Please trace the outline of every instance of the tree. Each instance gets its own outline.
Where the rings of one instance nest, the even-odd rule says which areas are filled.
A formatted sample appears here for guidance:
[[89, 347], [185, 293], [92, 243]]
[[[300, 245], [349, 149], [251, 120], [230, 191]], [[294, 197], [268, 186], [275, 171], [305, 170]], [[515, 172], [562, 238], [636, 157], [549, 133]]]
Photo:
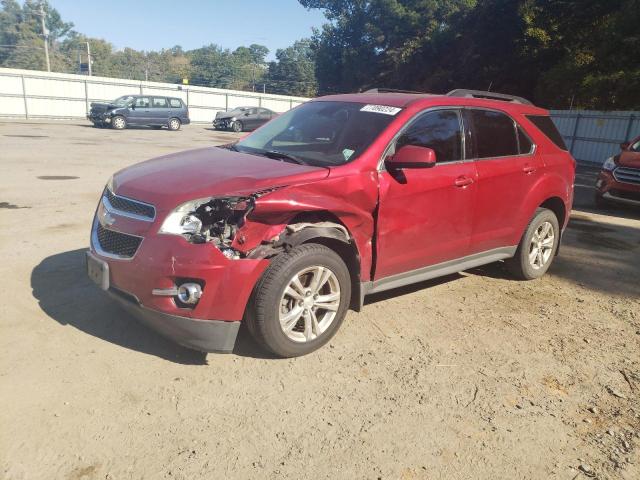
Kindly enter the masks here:
[[277, 50], [276, 55], [277, 61], [269, 63], [266, 83], [270, 91], [277, 93], [283, 93], [304, 96], [315, 96], [317, 89], [317, 83], [315, 77], [315, 62], [310, 40], [306, 39], [295, 42], [291, 47]]

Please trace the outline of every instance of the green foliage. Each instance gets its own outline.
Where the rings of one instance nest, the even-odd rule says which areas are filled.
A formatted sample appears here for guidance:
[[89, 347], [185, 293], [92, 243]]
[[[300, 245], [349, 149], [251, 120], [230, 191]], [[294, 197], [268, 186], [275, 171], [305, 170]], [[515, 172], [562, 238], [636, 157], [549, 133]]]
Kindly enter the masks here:
[[631, 109], [640, 108], [640, 34], [637, 27], [640, 22], [640, 0], [460, 0], [299, 0], [304, 7], [323, 9], [328, 21], [313, 37], [312, 45], [316, 58], [316, 74], [321, 92], [353, 91], [378, 86], [441, 92], [454, 88], [490, 89], [529, 97], [541, 105], [560, 108], [569, 107]]
[[309, 40], [301, 40], [295, 42], [291, 47], [277, 50], [276, 55], [277, 61], [269, 63], [267, 78], [266, 82], [270, 91], [277, 93], [287, 93], [292, 95], [307, 96], [314, 96], [317, 89], [317, 85], [315, 77], [315, 65], [313, 53]]

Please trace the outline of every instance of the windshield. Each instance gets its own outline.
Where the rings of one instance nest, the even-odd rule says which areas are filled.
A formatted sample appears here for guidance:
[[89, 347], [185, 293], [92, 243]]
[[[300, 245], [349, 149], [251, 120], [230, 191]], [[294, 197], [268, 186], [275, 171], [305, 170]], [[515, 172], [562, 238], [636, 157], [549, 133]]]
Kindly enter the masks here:
[[245, 111], [249, 109], [249, 107], [238, 107], [231, 110], [224, 112], [226, 114], [232, 115], [230, 114], [236, 115], [240, 114]]
[[134, 100], [134, 97], [130, 95], [126, 95], [128, 96], [122, 96], [113, 101], [112, 104], [119, 107], [122, 107], [130, 105]]
[[270, 154], [273, 159], [278, 155], [282, 158], [288, 156], [306, 164], [320, 166], [334, 166], [344, 164], [358, 157], [389, 124], [401, 109], [390, 107], [381, 107], [356, 103], [327, 101], [313, 101], [304, 104], [279, 116], [254, 133], [239, 141], [235, 146], [238, 151], [256, 154]]

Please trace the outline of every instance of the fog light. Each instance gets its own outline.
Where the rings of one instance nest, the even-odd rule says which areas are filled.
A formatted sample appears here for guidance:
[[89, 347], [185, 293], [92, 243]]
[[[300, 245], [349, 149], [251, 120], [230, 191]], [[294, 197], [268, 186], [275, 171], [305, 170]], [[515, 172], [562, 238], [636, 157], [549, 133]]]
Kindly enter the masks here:
[[180, 302], [190, 305], [194, 305], [198, 302], [202, 295], [202, 290], [199, 284], [195, 283], [185, 283], [179, 286], [177, 296]]

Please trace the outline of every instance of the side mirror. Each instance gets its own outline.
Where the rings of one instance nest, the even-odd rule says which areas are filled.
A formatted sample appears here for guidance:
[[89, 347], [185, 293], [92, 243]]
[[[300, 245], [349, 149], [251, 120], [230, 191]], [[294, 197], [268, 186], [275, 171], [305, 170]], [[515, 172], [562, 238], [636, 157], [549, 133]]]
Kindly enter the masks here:
[[244, 116], [249, 116], [250, 114], [250, 112], [246, 112], [245, 114], [244, 112]]
[[130, 106], [131, 109], [134, 110], [136, 109], [135, 103], [132, 103]]
[[630, 146], [630, 143], [628, 142], [624, 142], [620, 144], [621, 151], [622, 150], [628, 150]]
[[402, 146], [393, 156], [387, 158], [385, 163], [389, 169], [418, 168], [430, 168], [436, 165], [436, 154], [434, 150], [430, 148], [411, 145]]

